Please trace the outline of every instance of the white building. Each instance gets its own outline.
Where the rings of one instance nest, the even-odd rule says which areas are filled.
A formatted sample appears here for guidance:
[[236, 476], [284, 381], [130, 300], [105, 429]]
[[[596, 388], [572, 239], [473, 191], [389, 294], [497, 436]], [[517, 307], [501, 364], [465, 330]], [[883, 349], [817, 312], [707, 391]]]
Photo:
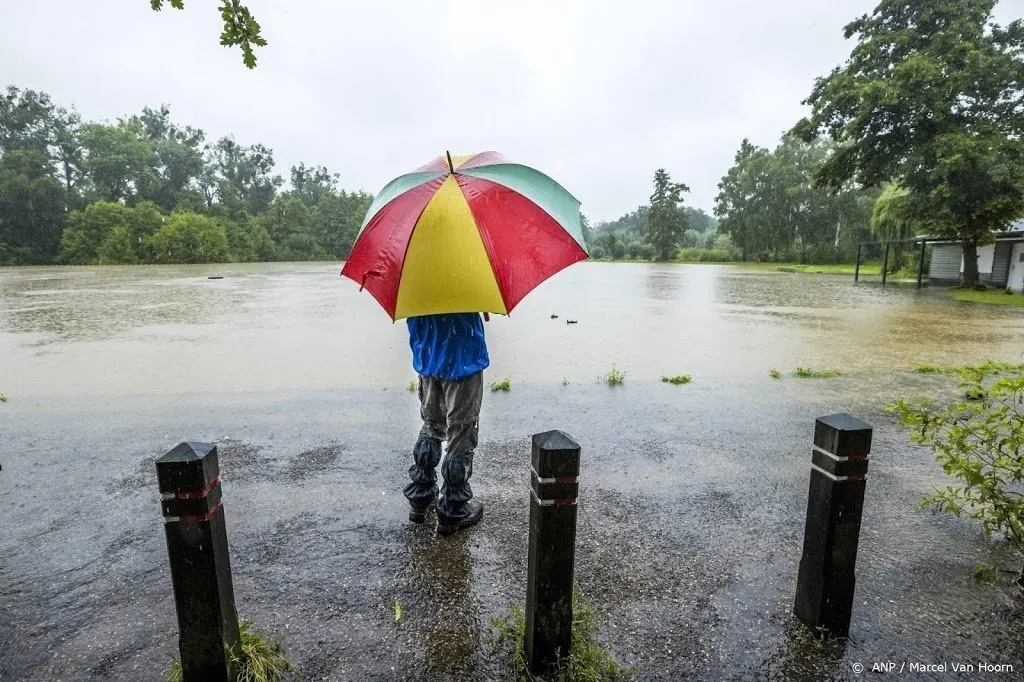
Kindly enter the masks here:
[[[994, 244], [978, 247], [978, 271], [981, 282], [997, 288], [1008, 288], [1018, 293], [1024, 293], [1024, 221], [1018, 221], [1012, 225], [1011, 231], [997, 234]], [[961, 282], [964, 269], [962, 249], [960, 243], [947, 241], [934, 241], [929, 273], [929, 284], [955, 286]]]

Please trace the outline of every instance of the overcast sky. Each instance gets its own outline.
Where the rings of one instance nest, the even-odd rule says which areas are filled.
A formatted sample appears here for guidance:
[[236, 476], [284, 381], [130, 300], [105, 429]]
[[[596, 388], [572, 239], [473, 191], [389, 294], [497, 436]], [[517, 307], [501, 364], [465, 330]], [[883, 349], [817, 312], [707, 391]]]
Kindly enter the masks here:
[[[446, 149], [458, 154], [491, 149], [550, 174], [578, 197], [592, 221], [612, 219], [647, 202], [655, 169], [662, 167], [691, 188], [688, 203], [711, 211], [718, 183], [744, 137], [767, 147], [806, 112], [800, 101], [809, 94], [814, 79], [844, 61], [853, 45], [842, 38], [842, 26], [875, 6], [876, 0], [679, 0], [585, 1], [313, 0], [247, 0], [270, 45], [259, 50], [256, 70], [244, 69], [239, 49], [219, 46], [220, 23], [215, 0], [185, 0], [185, 10], [152, 11], [147, 0], [0, 0], [0, 84], [47, 91], [59, 105], [76, 106], [86, 120], [112, 120], [145, 107], [169, 103], [175, 120], [204, 129], [211, 139], [232, 133], [240, 144], [262, 143], [272, 148], [282, 176], [295, 163], [322, 164], [340, 173], [343, 187], [377, 192], [390, 178], [419, 166]], [[1003, 23], [1022, 14], [1024, 0], [1002, 0], [995, 11]]]

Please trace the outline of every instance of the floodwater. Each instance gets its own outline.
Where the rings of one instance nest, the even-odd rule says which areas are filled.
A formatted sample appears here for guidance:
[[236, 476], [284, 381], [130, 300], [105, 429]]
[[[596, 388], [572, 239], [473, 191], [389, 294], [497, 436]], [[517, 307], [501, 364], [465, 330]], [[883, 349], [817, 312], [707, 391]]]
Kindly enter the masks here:
[[[353, 386], [404, 386], [412, 377], [405, 324], [393, 324], [372, 298], [339, 274], [340, 263], [14, 268], [0, 270], [0, 388], [8, 395], [57, 394], [153, 394], [330, 388]], [[952, 302], [937, 292], [854, 283], [850, 277], [757, 271], [729, 266], [582, 263], [552, 278], [524, 300], [509, 318], [493, 316], [487, 328], [493, 376], [509, 376], [515, 381], [590, 380], [616, 366], [634, 379], [658, 378], [667, 373], [736, 378], [802, 366], [835, 368], [847, 373], [882, 373], [926, 363], [945, 364], [1021, 358], [1024, 317], [1019, 310]]]

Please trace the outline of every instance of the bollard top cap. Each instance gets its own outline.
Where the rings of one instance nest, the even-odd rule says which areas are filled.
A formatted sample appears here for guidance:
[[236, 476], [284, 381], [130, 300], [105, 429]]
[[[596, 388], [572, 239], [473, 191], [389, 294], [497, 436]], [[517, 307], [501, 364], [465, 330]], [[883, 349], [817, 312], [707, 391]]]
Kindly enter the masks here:
[[533, 447], [549, 451], [560, 451], [579, 450], [581, 445], [570, 435], [560, 430], [553, 430], [533, 435]]
[[580, 457], [580, 445], [570, 434], [557, 430], [534, 434], [532, 445], [532, 467], [539, 477], [574, 477], [579, 475]]
[[838, 431], [850, 431], [871, 430], [873, 427], [869, 424], [847, 413], [839, 413], [818, 418], [818, 421]]
[[217, 447], [213, 443], [189, 441], [181, 443], [160, 458], [160, 462], [185, 462], [201, 460]]

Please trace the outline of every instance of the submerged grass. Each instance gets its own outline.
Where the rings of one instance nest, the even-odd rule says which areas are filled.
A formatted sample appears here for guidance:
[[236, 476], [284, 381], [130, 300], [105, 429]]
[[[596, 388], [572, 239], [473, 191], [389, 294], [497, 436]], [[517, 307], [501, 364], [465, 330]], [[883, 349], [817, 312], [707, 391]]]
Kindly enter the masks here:
[[999, 361], [988, 360], [980, 364], [975, 365], [953, 366], [942, 366], [926, 364], [922, 364], [915, 367], [914, 371], [918, 373], [927, 374], [954, 374], [968, 372], [979, 372], [986, 375], [995, 374], [1000, 374], [1006, 372], [1024, 370], [1024, 363], [1016, 364]]
[[[634, 667], [624, 667], [614, 659], [610, 651], [598, 643], [599, 622], [592, 604], [581, 595], [578, 584], [574, 582], [572, 600], [573, 604], [572, 645], [570, 655], [566, 658], [560, 658], [552, 682], [626, 682], [634, 676]], [[506, 618], [493, 618], [491, 624], [495, 631], [488, 636], [491, 646], [509, 659], [512, 676], [516, 682], [530, 682], [534, 679], [528, 671], [524, 655], [525, 619], [523, 610], [516, 605], [512, 605]]]
[[416, 392], [418, 389], [418, 380], [410, 380], [407, 386], [409, 392]]
[[784, 376], [781, 371], [775, 368], [769, 370], [769, 375], [774, 379], [780, 379]]
[[796, 367], [793, 372], [793, 376], [799, 378], [831, 378], [841, 376], [842, 372], [838, 370], [834, 369], [819, 370], [805, 367]]
[[691, 375], [680, 375], [676, 376], [662, 376], [660, 381], [676, 385], [691, 383], [692, 379]]
[[563, 377], [562, 384], [564, 386], [568, 385], [570, 383], [567, 377]]
[[611, 386], [621, 385], [624, 381], [626, 376], [624, 372], [617, 369], [613, 362], [612, 369], [604, 376], [599, 377], [599, 380]]
[[[232, 655], [237, 672], [234, 682], [280, 682], [284, 680], [299, 680], [299, 670], [295, 663], [285, 657], [280, 640], [268, 640], [259, 633], [252, 631], [252, 623], [242, 622], [239, 627], [241, 638], [241, 655]], [[170, 670], [165, 675], [166, 682], [182, 682], [182, 671], [180, 661], [175, 659]]]
[[0, 393], [0, 403], [4, 403], [8, 402], [8, 397], [4, 394]]
[[505, 377], [502, 381], [498, 382], [492, 382], [490, 385], [490, 390], [493, 392], [502, 391], [509, 392], [511, 386], [509, 377]]

